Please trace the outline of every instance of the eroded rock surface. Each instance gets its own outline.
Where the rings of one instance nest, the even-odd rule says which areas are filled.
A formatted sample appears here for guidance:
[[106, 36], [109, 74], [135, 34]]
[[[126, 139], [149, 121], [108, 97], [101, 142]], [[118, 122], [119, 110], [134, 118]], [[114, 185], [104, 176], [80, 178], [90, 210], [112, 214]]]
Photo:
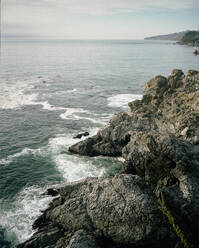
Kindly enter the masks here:
[[[139, 176], [121, 174], [114, 177], [87, 179], [63, 186], [57, 189], [61, 197], [54, 201], [51, 206], [40, 219], [37, 220], [34, 227], [39, 228], [39, 232], [34, 235], [32, 239], [20, 247], [45, 247], [47, 240], [50, 244], [55, 241], [52, 239], [52, 233], [57, 239], [53, 247], [59, 247], [59, 243], [66, 237], [70, 237], [69, 243], [65, 242], [65, 247], [83, 247], [83, 242], [86, 247], [93, 247], [92, 245], [86, 246], [85, 242], [94, 243], [98, 248], [105, 238], [109, 239], [116, 243], [130, 245], [136, 244], [141, 246], [148, 245], [154, 246], [160, 244], [164, 245], [169, 243], [169, 239], [172, 235], [167, 225], [167, 221], [161, 213], [158, 207], [156, 196], [152, 191]], [[84, 230], [90, 238], [87, 240], [80, 235], [76, 235], [79, 230]], [[48, 228], [47, 233], [42, 232]], [[75, 246], [74, 242], [79, 244]], [[52, 225], [56, 226], [51, 229]]]

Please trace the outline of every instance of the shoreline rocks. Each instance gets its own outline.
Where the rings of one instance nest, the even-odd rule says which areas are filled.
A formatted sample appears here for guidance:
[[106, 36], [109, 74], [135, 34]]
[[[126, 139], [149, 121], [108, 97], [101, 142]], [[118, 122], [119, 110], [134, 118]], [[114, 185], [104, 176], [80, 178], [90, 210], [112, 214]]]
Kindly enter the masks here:
[[106, 247], [115, 248], [144, 248], [148, 247], [157, 248], [162, 247], [168, 248], [183, 247], [167, 217], [160, 211], [157, 200], [163, 192], [165, 199], [165, 204], [191, 246], [196, 248], [199, 241], [198, 231], [199, 227], [199, 197], [198, 193], [199, 185], [199, 71], [189, 70], [186, 76], [181, 70], [174, 69], [168, 78], [159, 75], [143, 85], [144, 94], [142, 100], [137, 100], [129, 103], [130, 113], [123, 112], [113, 116], [107, 125], [101, 128], [96, 135], [79, 142], [69, 148], [69, 152], [89, 156], [121, 156], [125, 159], [121, 172], [113, 177], [89, 178], [80, 181], [59, 186], [55, 189], [59, 195], [54, 199], [49, 207], [35, 222], [33, 226], [38, 231], [28, 240], [17, 248], [52, 248], [83, 248], [91, 247], [102, 248]]
[[[25, 248], [44, 247], [50, 244], [54, 247], [72, 247], [73, 240], [79, 231], [83, 230], [90, 236], [94, 243], [99, 243], [99, 248], [102, 241], [108, 239], [115, 243], [132, 246], [136, 244], [140, 246], [149, 245], [153, 246], [160, 245], [163, 247], [170, 244], [173, 237], [173, 233], [169, 230], [167, 220], [161, 213], [158, 207], [157, 199], [152, 191], [139, 176], [133, 175], [119, 174], [113, 177], [99, 178], [92, 178], [79, 181], [71, 184], [67, 184], [57, 189], [61, 196], [53, 202], [48, 210], [46, 210], [42, 217], [35, 222], [34, 227], [40, 230], [28, 241], [23, 245], [18, 246], [18, 248], [25, 247]], [[78, 247], [82, 247], [80, 243]]]

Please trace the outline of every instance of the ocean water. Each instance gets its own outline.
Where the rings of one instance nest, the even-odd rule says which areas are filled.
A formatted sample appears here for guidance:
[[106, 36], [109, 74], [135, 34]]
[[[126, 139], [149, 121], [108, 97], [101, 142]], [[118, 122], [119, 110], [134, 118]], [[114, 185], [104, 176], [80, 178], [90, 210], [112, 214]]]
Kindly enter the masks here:
[[52, 198], [42, 194], [48, 188], [63, 182], [69, 182], [88, 177], [97, 177], [107, 174], [113, 174], [119, 170], [122, 164], [121, 159], [101, 157], [91, 158], [72, 155], [68, 152], [68, 147], [78, 141], [72, 137], [81, 132], [87, 131], [93, 136], [100, 127], [107, 123], [111, 116], [122, 111], [128, 111], [128, 102], [142, 97], [141, 85], [152, 77], [160, 74], [167, 77], [173, 68], [183, 69], [185, 73], [190, 69], [199, 69], [199, 57], [192, 54], [193, 48], [174, 44], [167, 41], [124, 41], [120, 40], [98, 41], [32, 41], [17, 41], [3, 42], [1, 53], [0, 96], [0, 225], [0, 247], [5, 248], [15, 247], [19, 243], [24, 241], [32, 235], [33, 231], [31, 226], [34, 221], [48, 205]]

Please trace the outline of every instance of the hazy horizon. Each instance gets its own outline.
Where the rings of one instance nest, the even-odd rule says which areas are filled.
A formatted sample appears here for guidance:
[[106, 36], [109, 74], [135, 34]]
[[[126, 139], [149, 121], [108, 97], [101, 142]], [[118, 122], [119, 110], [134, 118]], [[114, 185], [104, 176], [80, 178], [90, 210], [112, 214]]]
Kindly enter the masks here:
[[2, 37], [8, 39], [41, 39], [84, 40], [95, 40], [99, 39], [104, 40], [131, 40], [142, 39], [149, 36], [160, 35], [190, 30], [199, 29], [199, 4], [198, 0], [167, 0], [163, 1], [151, 0], [92, 0], [21, 0], [2, 0], [1, 8], [2, 16], [2, 23], [1, 27], [2, 31]]

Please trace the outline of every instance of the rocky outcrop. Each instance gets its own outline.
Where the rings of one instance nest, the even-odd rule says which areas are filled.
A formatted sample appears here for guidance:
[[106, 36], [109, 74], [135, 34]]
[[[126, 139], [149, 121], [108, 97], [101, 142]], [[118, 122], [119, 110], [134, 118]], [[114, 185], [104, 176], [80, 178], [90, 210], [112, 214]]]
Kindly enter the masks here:
[[165, 198], [165, 203], [172, 216], [188, 241], [189, 245], [196, 248], [199, 241], [198, 231], [199, 227], [199, 197], [198, 193], [199, 185], [199, 71], [189, 70], [186, 76], [181, 70], [175, 69], [168, 78], [159, 75], [143, 85], [144, 98], [129, 103], [131, 113], [120, 113], [113, 116], [109, 123], [99, 130], [97, 134], [70, 147], [70, 152], [90, 156], [104, 155], [109, 156], [123, 156], [125, 162], [120, 173], [112, 177], [90, 178], [77, 182], [60, 186], [56, 190], [59, 195], [41, 217], [36, 220], [34, 227], [38, 230], [31, 239], [20, 245], [19, 248], [39, 247], [43, 248], [52, 247], [58, 248], [85, 247], [139, 248], [152, 247], [152, 248], [165, 247], [169, 248], [184, 247], [168, 220], [168, 216], [164, 215], [159, 209], [157, 200], [159, 196], [163, 194]]
[[[173, 211], [178, 213], [178, 218], [185, 221], [183, 226], [189, 226], [192, 235], [197, 225], [197, 230], [199, 230], [195, 219], [199, 219], [197, 212], [199, 211], [199, 201], [196, 193], [199, 186], [199, 176], [198, 172], [199, 168], [199, 71], [189, 70], [186, 76], [181, 70], [174, 69], [168, 78], [159, 75], [143, 85], [143, 90], [144, 94], [142, 100], [138, 100], [128, 103], [132, 113], [121, 113], [115, 116], [110, 120], [109, 124], [102, 128], [93, 138], [91, 146], [87, 146], [87, 151], [79, 152], [84, 155], [91, 155], [86, 152], [89, 151], [93, 155], [110, 155], [115, 154], [122, 155], [125, 160], [122, 170], [122, 173], [138, 175], [151, 187], [158, 197], [161, 192], [165, 191], [166, 197], [171, 204]], [[78, 146], [84, 147], [86, 140], [71, 147], [70, 151], [79, 153]], [[186, 205], [187, 212], [184, 210], [179, 210], [180, 206]], [[108, 145], [114, 150], [106, 149]]]
[[[142, 246], [146, 245], [155, 246], [157, 243], [163, 247], [170, 242], [169, 237], [173, 235], [168, 228], [166, 220], [159, 210], [155, 195], [152, 191], [140, 177], [135, 175], [128, 175], [122, 174], [117, 175], [112, 178], [93, 178], [84, 180], [70, 184], [67, 184], [59, 188], [60, 197], [54, 201], [42, 217], [35, 222], [34, 227], [40, 228], [39, 232], [34, 235], [33, 238], [20, 247], [47, 247], [50, 243], [54, 247], [83, 247], [84, 242], [96, 244], [94, 247], [102, 247], [104, 240], [109, 239], [114, 243], [130, 245], [136, 244]], [[84, 234], [78, 234], [79, 230], [84, 230]], [[84, 247], [92, 247], [92, 245], [88, 246], [86, 243]], [[89, 239], [84, 237], [89, 235]], [[77, 245], [74, 244], [76, 241]]]
[[129, 142], [133, 136], [139, 132], [145, 134], [156, 131], [163, 136], [166, 134], [172, 134], [181, 139], [196, 145], [199, 141], [199, 118], [198, 114], [199, 110], [199, 72], [191, 70], [185, 76], [181, 70], [174, 70], [168, 78], [161, 76], [157, 76], [145, 84], [143, 86], [144, 95], [142, 100], [138, 100], [128, 103], [132, 113], [123, 113], [113, 116], [109, 123], [99, 130], [97, 135], [76, 144], [70, 147], [69, 151], [83, 155], [96, 156], [96, 155], [119, 156], [122, 154], [122, 150]]

